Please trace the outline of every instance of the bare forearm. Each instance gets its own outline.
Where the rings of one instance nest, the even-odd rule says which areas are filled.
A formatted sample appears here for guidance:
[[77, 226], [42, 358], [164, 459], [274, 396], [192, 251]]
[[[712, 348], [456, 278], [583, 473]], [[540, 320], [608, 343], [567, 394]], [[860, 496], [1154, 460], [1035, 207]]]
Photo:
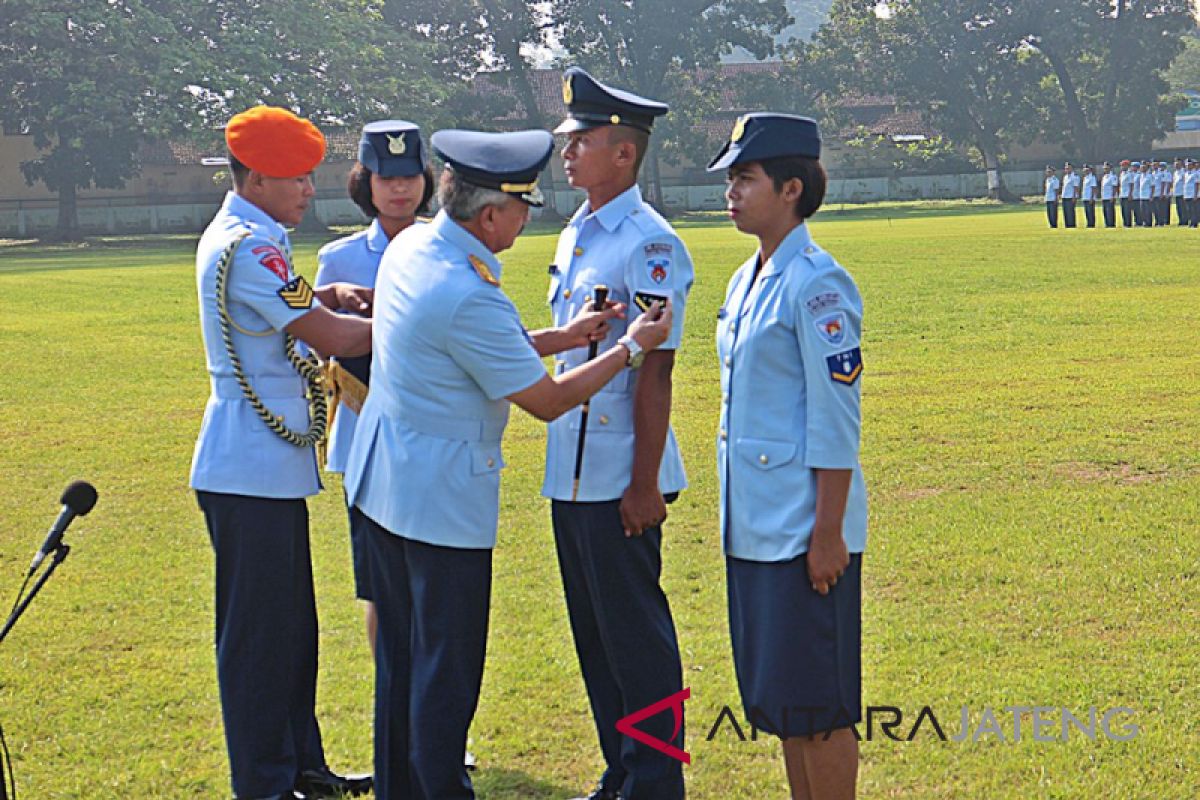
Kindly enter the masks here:
[[670, 350], [649, 352], [638, 374], [634, 398], [635, 451], [630, 484], [640, 486], [657, 486], [659, 472], [668, 431], [673, 387], [672, 375], [675, 352]]
[[840, 537], [843, 525], [843, 520], [853, 472], [848, 469], [815, 469], [817, 484], [814, 535], [836, 535]]
[[567, 335], [562, 328], [549, 328], [527, 332], [538, 355], [543, 357], [556, 354], [570, 348]]

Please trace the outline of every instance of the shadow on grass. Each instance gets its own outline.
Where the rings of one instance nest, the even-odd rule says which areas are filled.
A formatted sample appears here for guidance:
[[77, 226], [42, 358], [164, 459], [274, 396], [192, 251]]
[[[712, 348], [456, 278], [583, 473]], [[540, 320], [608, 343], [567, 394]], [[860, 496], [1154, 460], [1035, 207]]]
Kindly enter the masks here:
[[[948, 200], [944, 201], [902, 201], [865, 204], [829, 203], [823, 206], [814, 219], [818, 221], [850, 221], [915, 219], [954, 216], [970, 216], [982, 214], [1001, 214], [1027, 212], [1041, 206], [1028, 202], [1017, 204], [1004, 204], [988, 200]], [[670, 220], [675, 228], [708, 227], [717, 224], [729, 224], [727, 213], [723, 211], [707, 211], [703, 212], [690, 212]]]
[[479, 796], [491, 800], [498, 800], [502, 798], [528, 798], [528, 800], [561, 800], [576, 796], [581, 792], [579, 787], [568, 788], [535, 778], [523, 772], [496, 768], [482, 768], [473, 774], [472, 781]]

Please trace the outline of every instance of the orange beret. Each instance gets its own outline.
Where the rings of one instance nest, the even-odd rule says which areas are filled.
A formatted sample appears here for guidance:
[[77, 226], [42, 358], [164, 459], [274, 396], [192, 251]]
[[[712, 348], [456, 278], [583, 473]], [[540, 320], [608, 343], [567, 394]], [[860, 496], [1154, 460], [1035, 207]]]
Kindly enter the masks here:
[[1125, 160], [1121, 160], [1120, 162], [1120, 166], [1129, 166], [1131, 165], [1131, 161], [1127, 159]]
[[312, 172], [323, 160], [326, 146], [324, 137], [314, 124], [283, 108], [258, 105], [234, 116], [226, 126], [225, 137], [230, 153], [244, 165], [267, 176], [281, 178], [297, 177]]

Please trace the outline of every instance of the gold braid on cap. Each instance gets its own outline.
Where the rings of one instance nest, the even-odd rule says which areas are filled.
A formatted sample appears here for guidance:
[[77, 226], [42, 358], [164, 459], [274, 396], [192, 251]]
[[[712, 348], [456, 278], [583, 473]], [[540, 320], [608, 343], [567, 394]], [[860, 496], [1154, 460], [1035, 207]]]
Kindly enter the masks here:
[[311, 353], [302, 359], [295, 351], [295, 338], [289, 334], [284, 334], [285, 354], [290, 364], [305, 381], [307, 386], [306, 392], [312, 419], [308, 431], [301, 433], [285, 426], [281, 417], [272, 413], [265, 405], [254, 390], [245, 374], [233, 343], [231, 328], [243, 330], [234, 323], [227, 307], [227, 277], [238, 247], [250, 234], [246, 232], [238, 236], [223, 252], [216, 266], [216, 304], [223, 343], [237, 381], [246, 400], [269, 429], [289, 444], [305, 448], [322, 444], [327, 430], [327, 405], [321, 361]]

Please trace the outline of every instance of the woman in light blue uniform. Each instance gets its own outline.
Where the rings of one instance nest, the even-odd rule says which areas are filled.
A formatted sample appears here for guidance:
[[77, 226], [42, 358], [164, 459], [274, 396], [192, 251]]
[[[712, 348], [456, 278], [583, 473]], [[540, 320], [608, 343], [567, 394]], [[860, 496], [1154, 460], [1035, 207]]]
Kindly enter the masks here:
[[[318, 252], [317, 288], [340, 282], [373, 288], [380, 262], [389, 242], [398, 234], [415, 223], [419, 214], [426, 213], [434, 190], [434, 175], [417, 125], [399, 120], [371, 122], [363, 128], [358, 161], [351, 170], [348, 181], [349, 196], [372, 222], [367, 229], [329, 243]], [[363, 539], [361, 514], [349, 506], [350, 530], [356, 596], [365, 603], [366, 626], [372, 653], [375, 647], [377, 618], [369, 583]], [[357, 411], [349, 405], [354, 401], [342, 401], [336, 410], [329, 441], [326, 470], [343, 474], [357, 420]], [[370, 359], [370, 355], [337, 361], [364, 384], [368, 384]]]
[[731, 138], [708, 169], [727, 171], [726, 199], [735, 227], [759, 239], [759, 250], [733, 276], [718, 320], [717, 337], [723, 399], [717, 447], [723, 548], [726, 555], [731, 635], [739, 687], [749, 722], [781, 738], [792, 796], [819, 800], [854, 796], [859, 751], [852, 726], [860, 720], [860, 573], [867, 526], [866, 492], [859, 464], [862, 306], [859, 292], [849, 274], [811, 239], [806, 222], [823, 202], [826, 182], [817, 128], [812, 119], [760, 112], [739, 118]]

